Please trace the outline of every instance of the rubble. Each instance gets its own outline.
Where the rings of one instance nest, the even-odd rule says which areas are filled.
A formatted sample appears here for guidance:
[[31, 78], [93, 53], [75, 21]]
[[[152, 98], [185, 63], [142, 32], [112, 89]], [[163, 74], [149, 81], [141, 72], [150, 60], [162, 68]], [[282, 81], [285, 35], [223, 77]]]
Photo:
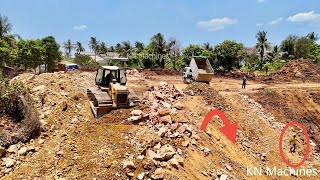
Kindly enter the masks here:
[[3, 164], [8, 168], [13, 167], [16, 162], [16, 160], [9, 158], [2, 158]]
[[136, 167], [132, 161], [125, 160], [123, 163], [123, 169], [129, 168], [130, 169], [135, 169]]
[[156, 180], [159, 179], [163, 179], [164, 177], [164, 172], [163, 168], [157, 168], [152, 175], [151, 178]]

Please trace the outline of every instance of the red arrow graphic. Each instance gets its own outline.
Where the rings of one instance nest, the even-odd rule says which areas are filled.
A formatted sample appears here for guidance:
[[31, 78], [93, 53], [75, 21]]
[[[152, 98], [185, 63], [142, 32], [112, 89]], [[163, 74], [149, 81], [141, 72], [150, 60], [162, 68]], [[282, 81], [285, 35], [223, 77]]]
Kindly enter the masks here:
[[222, 121], [223, 121], [224, 127], [222, 127], [219, 129], [231, 142], [235, 144], [236, 142], [236, 136], [237, 126], [237, 122], [230, 124], [229, 120], [228, 119], [224, 114], [222, 111], [218, 110], [212, 110], [205, 116], [204, 120], [201, 125], [200, 128], [201, 130], [205, 130], [207, 127], [212, 117], [216, 116], [215, 115], [219, 116]]

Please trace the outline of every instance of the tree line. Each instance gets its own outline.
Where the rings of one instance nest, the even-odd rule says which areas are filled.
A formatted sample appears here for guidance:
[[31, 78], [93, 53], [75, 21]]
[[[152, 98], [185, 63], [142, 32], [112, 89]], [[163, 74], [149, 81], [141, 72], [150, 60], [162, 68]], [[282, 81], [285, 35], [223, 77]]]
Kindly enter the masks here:
[[[190, 44], [186, 48], [182, 48], [180, 41], [173, 37], [166, 39], [163, 34], [159, 33], [150, 38], [150, 42], [146, 45], [138, 40], [133, 44], [128, 41], [123, 41], [113, 46], [107, 47], [105, 42], [99, 42], [95, 37], [91, 37], [89, 43], [90, 49], [97, 54], [102, 54], [108, 52], [116, 52], [120, 54], [120, 56], [129, 58], [129, 65], [133, 67], [158, 68], [165, 68], [178, 69], [189, 65], [192, 56], [207, 56], [215, 70], [229, 71], [239, 69], [243, 66], [250, 71], [259, 70], [268, 65], [282, 61], [287, 61], [302, 58], [310, 58], [320, 63], [320, 45], [315, 42], [320, 38], [314, 31], [304, 36], [290, 35], [281, 42], [280, 45], [271, 46], [271, 43], [267, 40], [267, 31], [259, 31], [256, 35], [256, 43], [254, 47], [250, 49], [244, 47], [243, 44], [235, 41], [226, 40], [223, 42], [214, 46], [207, 42], [202, 45]], [[72, 46], [71, 40], [69, 40], [63, 44], [67, 55], [70, 56], [73, 49], [76, 49], [76, 52], [80, 52], [84, 51], [80, 42], [76, 42], [76, 46]]]
[[[179, 69], [189, 65], [192, 56], [206, 56], [210, 61], [215, 70], [229, 71], [245, 68], [250, 71], [259, 70], [269, 64], [277, 63], [282, 60], [288, 61], [289, 60], [303, 58], [310, 58], [320, 63], [320, 45], [316, 43], [319, 38], [317, 34], [313, 32], [301, 37], [294, 35], [290, 35], [286, 38], [278, 45], [272, 46], [268, 40], [266, 31], [259, 31], [256, 35], [257, 42], [254, 47], [249, 49], [244, 47], [243, 44], [235, 41], [226, 40], [214, 46], [209, 43], [204, 43], [203, 45], [191, 44], [183, 49], [180, 41], [173, 37], [169, 38], [165, 38], [163, 34], [158, 33], [151, 37], [149, 42], [145, 45], [143, 42], [137, 41], [133, 43], [129, 41], [123, 41], [112, 46], [107, 46], [107, 43], [98, 41], [96, 37], [91, 37], [89, 43], [90, 50], [96, 54], [102, 54], [108, 52], [115, 52], [119, 53], [121, 57], [129, 57], [129, 66], [133, 67], [148, 68], [164, 68]], [[40, 39], [23, 40], [18, 35], [10, 34], [12, 26], [7, 17], [0, 15], [0, 65], [4, 64], [14, 67], [25, 67], [26, 69], [35, 68], [42, 64], [46, 65], [48, 71], [52, 71], [56, 63], [62, 59], [62, 54], [59, 46], [54, 37], [50, 36]], [[63, 43], [63, 48], [67, 57], [72, 58], [72, 52], [80, 53], [86, 51], [81, 42], [72, 43], [70, 39]], [[84, 58], [86, 61], [85, 65], [96, 64], [88, 61], [88, 58]]]
[[53, 71], [56, 63], [61, 60], [62, 55], [59, 49], [60, 47], [53, 36], [49, 36], [42, 39], [37, 39], [25, 40], [18, 36], [19, 35], [10, 34], [11, 28], [12, 30], [12, 25], [9, 21], [7, 17], [0, 14], [0, 65], [5, 65], [18, 68], [22, 67], [25, 69], [34, 69], [43, 64], [45, 65], [47, 71]]

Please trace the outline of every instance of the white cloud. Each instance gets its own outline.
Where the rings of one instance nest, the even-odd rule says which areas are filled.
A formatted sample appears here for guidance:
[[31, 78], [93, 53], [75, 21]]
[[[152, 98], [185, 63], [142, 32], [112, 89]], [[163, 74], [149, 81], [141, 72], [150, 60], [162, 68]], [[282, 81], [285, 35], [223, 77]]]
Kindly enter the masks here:
[[278, 24], [282, 22], [283, 18], [278, 18], [268, 23], [269, 25], [273, 25]]
[[259, 27], [265, 25], [262, 23], [256, 23], [256, 27], [257, 25]]
[[73, 29], [77, 31], [82, 31], [88, 28], [87, 27], [86, 25], [77, 25], [79, 26], [74, 26]]
[[257, 0], [258, 3], [262, 3], [266, 1], [267, 0]]
[[289, 17], [288, 18], [287, 20], [293, 22], [306, 22], [313, 23], [320, 22], [320, 14], [315, 13], [314, 11], [309, 11], [311, 12], [307, 12], [299, 13]]
[[228, 18], [224, 17], [226, 18], [216, 18], [210, 19], [206, 21], [200, 21], [197, 23], [199, 27], [204, 28], [210, 31], [215, 31], [224, 29], [227, 26], [229, 26], [237, 23], [239, 21], [235, 19]]

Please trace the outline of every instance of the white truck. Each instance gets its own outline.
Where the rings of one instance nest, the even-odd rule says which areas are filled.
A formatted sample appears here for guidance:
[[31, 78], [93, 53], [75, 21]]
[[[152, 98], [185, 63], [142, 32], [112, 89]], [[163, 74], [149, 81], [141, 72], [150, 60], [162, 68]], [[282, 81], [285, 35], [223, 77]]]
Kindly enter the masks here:
[[204, 82], [209, 84], [212, 79], [214, 71], [207, 57], [203, 56], [193, 56], [193, 57], [190, 63], [190, 66], [183, 69], [183, 76], [184, 82], [189, 83], [193, 82], [191, 81]]

